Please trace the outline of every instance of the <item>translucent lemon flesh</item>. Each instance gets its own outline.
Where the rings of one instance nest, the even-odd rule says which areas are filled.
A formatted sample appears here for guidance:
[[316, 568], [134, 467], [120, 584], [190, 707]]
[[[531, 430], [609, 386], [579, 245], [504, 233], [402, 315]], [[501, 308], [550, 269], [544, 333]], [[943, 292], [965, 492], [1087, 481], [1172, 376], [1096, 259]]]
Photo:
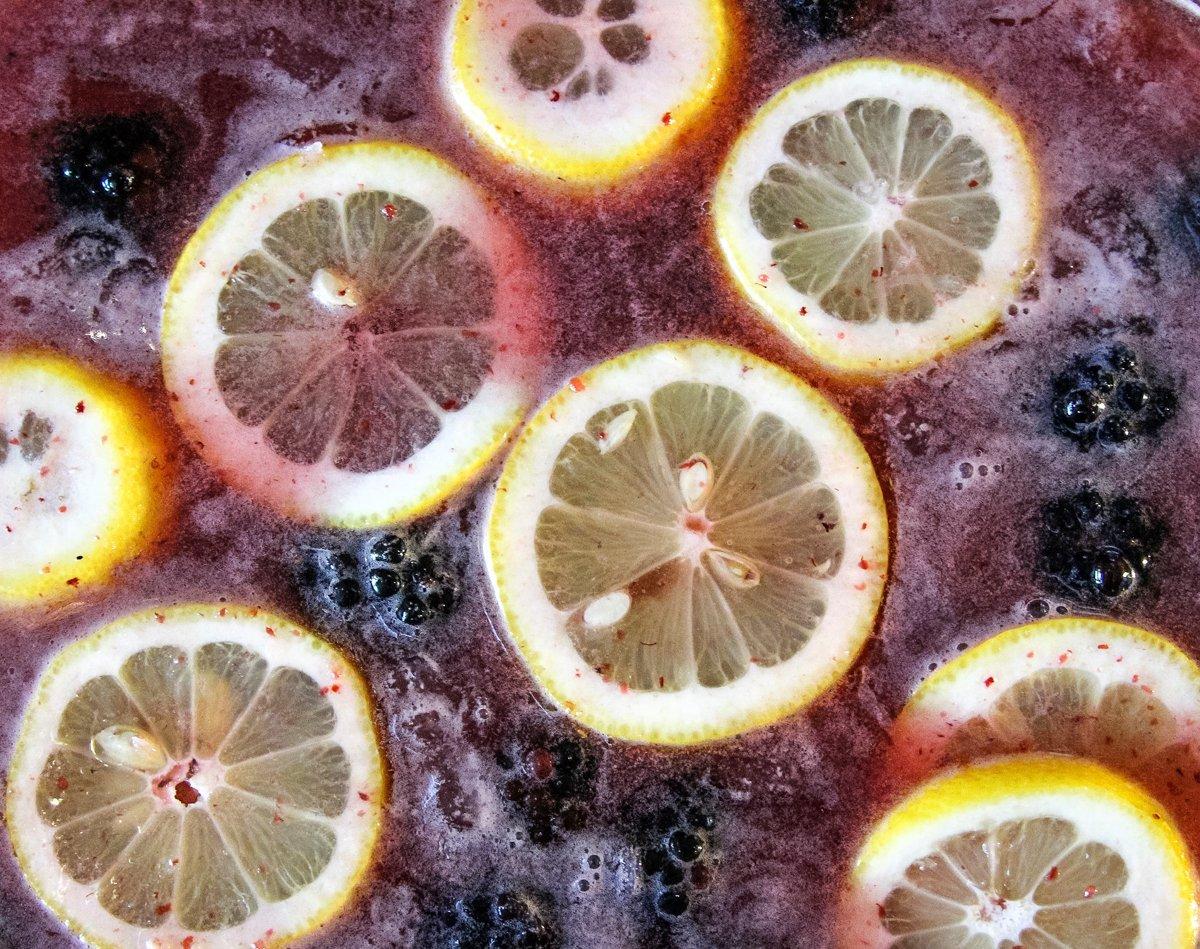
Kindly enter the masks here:
[[544, 0], [459, 0], [454, 9], [446, 42], [445, 69], [448, 92], [474, 134], [500, 156], [555, 183], [592, 187], [611, 183], [641, 171], [665, 153], [714, 101], [727, 75], [733, 42], [732, 20], [723, 0], [603, 0], [599, 3]]
[[[214, 933], [234, 941], [256, 931], [295, 935], [318, 923], [341, 905], [360, 874], [378, 830], [382, 774], [362, 684], [337, 653], [276, 617], [233, 607], [184, 607], [124, 620], [67, 649], [46, 674], [27, 716], [9, 780], [9, 821], [21, 864], [38, 893], [78, 931], [101, 945], [136, 945], [147, 929], [170, 943], [188, 933]], [[75, 903], [76, 890], [95, 893], [95, 902]], [[141, 648], [142, 633], [159, 642]], [[27, 816], [33, 826], [12, 825]], [[91, 675], [87, 667], [108, 667]]]
[[62, 599], [108, 577], [116, 566], [140, 553], [157, 535], [170, 504], [167, 493], [170, 465], [161, 430], [146, 401], [130, 388], [73, 361], [46, 352], [24, 351], [0, 355], [0, 606]]
[[876, 58], [843, 62], [793, 82], [762, 107], [735, 144], [718, 180], [713, 208], [717, 240], [734, 279], [750, 301], [793, 340], [833, 369], [860, 374], [904, 370], [955, 348], [992, 327], [1028, 269], [1040, 211], [1036, 177], [1019, 129], [1000, 107], [954, 76], [921, 66]]
[[1163, 815], [1161, 806], [1133, 783], [1090, 762], [1041, 754], [994, 760], [937, 776], [887, 814], [869, 836], [855, 864], [849, 901], [855, 915], [846, 920], [843, 944], [897, 947], [970, 947], [974, 949], [1015, 949], [1018, 945], [1057, 949], [1063, 946], [1102, 946], [1106, 949], [1132, 949], [1137, 946], [1192, 946], [1196, 932], [1195, 875], [1179, 832]]
[[[693, 684], [720, 687], [743, 677], [751, 665], [773, 666], [800, 651], [826, 613], [827, 599], [821, 580], [839, 570], [845, 547], [845, 530], [836, 496], [818, 477], [819, 462], [805, 436], [771, 412], [756, 412], [744, 397], [724, 386], [682, 381], [657, 389], [647, 401], [622, 402], [599, 411], [561, 450], [549, 481], [555, 502], [539, 516], [535, 549], [541, 581], [553, 605], [570, 614], [566, 627], [583, 660], [619, 684], [638, 691], [678, 690]], [[614, 594], [626, 598], [622, 614], [592, 619], [588, 612]], [[689, 501], [683, 496], [689, 473], [703, 468], [705, 482]], [[633, 419], [617, 445], [609, 432], [613, 419], [629, 419]]]
[[163, 311], [163, 367], [174, 410], [202, 454], [228, 482], [291, 517], [362, 528], [414, 516], [445, 500], [479, 472], [520, 419], [533, 383], [538, 307], [520, 242], [461, 174], [428, 152], [396, 143], [374, 142], [332, 146], [281, 160], [251, 176], [216, 207], [180, 256], [169, 285]]
[[1193, 776], [1200, 770], [1200, 752], [1193, 726], [1200, 718], [1200, 667], [1175, 646], [1154, 633], [1124, 624], [1066, 616], [1000, 632], [945, 664], [920, 685], [893, 725], [893, 758], [896, 771], [913, 777], [945, 764], [963, 763], [992, 755], [1040, 750], [1090, 757], [1144, 782], [1176, 814], [1189, 837], [1200, 810], [1200, 790]]
[[886, 516], [871, 464], [846, 421], [814, 391], [788, 373], [743, 351], [701, 340], [646, 347], [595, 367], [575, 379], [539, 411], [509, 456], [489, 519], [487, 551], [492, 578], [514, 640], [538, 682], [566, 709], [593, 728], [632, 740], [682, 744], [704, 741], [763, 725], [797, 709], [833, 683], [853, 660], [870, 630], [887, 567]]

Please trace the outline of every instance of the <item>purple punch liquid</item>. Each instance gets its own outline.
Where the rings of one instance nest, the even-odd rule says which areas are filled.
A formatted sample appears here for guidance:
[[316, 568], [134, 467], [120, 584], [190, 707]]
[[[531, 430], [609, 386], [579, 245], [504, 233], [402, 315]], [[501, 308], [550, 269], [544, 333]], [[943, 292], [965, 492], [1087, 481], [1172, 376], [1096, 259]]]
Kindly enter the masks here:
[[[1161, 551], [1130, 594], [1087, 607], [1150, 628], [1200, 655], [1195, 603], [1200, 586], [1200, 404], [1200, 191], [1200, 63], [1200, 17], [1160, 0], [894, 0], [820, 39], [792, 0], [742, 0], [735, 73], [714, 114], [647, 175], [609, 195], [569, 198], [506, 168], [470, 140], [439, 87], [445, 0], [88, 0], [5, 1], [0, 29], [0, 346], [48, 345], [142, 387], [161, 411], [179, 461], [176, 516], [167, 539], [102, 589], [56, 607], [0, 617], [0, 757], [6, 767], [24, 703], [46, 659], [70, 640], [133, 608], [194, 600], [245, 602], [284, 611], [329, 637], [360, 663], [374, 694], [392, 782], [385, 834], [368, 878], [345, 912], [305, 944], [340, 949], [437, 945], [435, 915], [459, 896], [505, 889], [538, 895], [568, 947], [822, 947], [834, 941], [838, 884], [888, 790], [881, 765], [890, 720], [926, 673], [992, 633], [1038, 616], [1083, 609], [1038, 568], [1042, 505], [1087, 484], [1140, 499], [1168, 525]], [[478, 556], [487, 481], [455, 500], [438, 521], [463, 577], [462, 603], [452, 617], [407, 636], [333, 624], [306, 611], [295, 568], [320, 533], [283, 520], [224, 487], [180, 438], [165, 401], [156, 335], [164, 282], [182, 246], [218, 197], [255, 169], [308, 142], [377, 138], [420, 144], [451, 160], [495, 198], [525, 236], [544, 281], [551, 333], [542, 398], [585, 367], [638, 344], [705, 334], [750, 348], [814, 381], [853, 418], [889, 493], [894, 565], [877, 632], [853, 672], [806, 713], [714, 747], [670, 751], [619, 744], [580, 730], [547, 706], [506, 641]], [[868, 386], [832, 379], [763, 326], [729, 283], [711, 240], [710, 188], [732, 138], [761, 102], [792, 79], [834, 62], [867, 54], [921, 61], [965, 76], [1003, 104], [1024, 128], [1042, 180], [1044, 221], [1034, 275], [997, 332], [936, 364]], [[1052, 427], [1052, 380], [1073, 358], [1120, 342], [1178, 396], [1177, 412], [1155, 434], [1084, 452]], [[122, 222], [64, 208], [44, 171], [67, 126], [112, 115], [146, 117], [171, 144], [150, 198], [134, 198]], [[683, 800], [706, 813], [709, 860], [693, 882], [688, 910], [671, 921], [656, 913], [639, 863], [656, 810]], [[77, 943], [37, 901], [8, 853], [0, 854], [0, 947], [60, 947]], [[563, 793], [541, 790], [563, 747], [584, 762]], [[566, 796], [573, 816], [545, 839], [535, 825]], [[539, 786], [537, 804], [517, 805], [522, 783]]]

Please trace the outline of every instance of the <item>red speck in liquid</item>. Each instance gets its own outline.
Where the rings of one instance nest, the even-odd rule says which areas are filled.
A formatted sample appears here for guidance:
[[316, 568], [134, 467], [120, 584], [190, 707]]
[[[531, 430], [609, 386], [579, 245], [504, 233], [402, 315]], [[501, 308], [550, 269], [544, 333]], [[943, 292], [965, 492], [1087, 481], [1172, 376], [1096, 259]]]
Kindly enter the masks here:
[[1052, 881], [1056, 879], [1059, 874], [1059, 870], [1056, 864], [1051, 867], [1046, 876], [1046, 881]]
[[580, 377], [573, 377], [569, 382], [570, 387], [573, 391], [578, 392], [584, 391], [586, 384]]
[[396, 207], [389, 203], [383, 206], [382, 211], [383, 216], [388, 220], [394, 220], [396, 213]]
[[80, 400], [75, 407], [75, 411], [80, 414], [84, 413], [86, 409], [85, 402]]
[[1095, 895], [1097, 891], [1097, 886], [1089, 884], [1083, 891], [1083, 898], [1088, 899]]
[[549, 751], [542, 749], [537, 749], [532, 753], [530, 762], [532, 775], [539, 781], [545, 781], [552, 777], [554, 770], [554, 761]]
[[561, 97], [560, 93], [556, 90], [552, 90], [549, 97], [551, 102], [556, 102], [560, 101]]
[[184, 780], [179, 782], [175, 787], [174, 794], [175, 798], [186, 807], [197, 803], [200, 799], [200, 794], [188, 781]]
[[156, 906], [156, 915], [162, 916], [171, 912], [171, 903], [166, 903]]
[[673, 120], [670, 112], [666, 112], [662, 117], [662, 125], [671, 125]]
[[985, 687], [991, 687], [994, 683], [994, 677], [990, 676], [984, 680]]

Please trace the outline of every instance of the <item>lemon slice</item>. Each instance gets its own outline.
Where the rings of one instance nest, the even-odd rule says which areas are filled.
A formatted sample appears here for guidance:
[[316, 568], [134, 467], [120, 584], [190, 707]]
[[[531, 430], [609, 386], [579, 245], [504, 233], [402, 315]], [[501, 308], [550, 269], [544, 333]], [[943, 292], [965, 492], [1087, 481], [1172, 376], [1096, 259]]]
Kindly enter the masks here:
[[589, 727], [628, 740], [680, 744], [716, 739], [773, 721], [804, 705], [846, 672], [870, 633], [886, 576], [887, 522], [882, 495], [869, 458], [847, 421], [821, 395], [793, 375], [738, 348], [691, 340], [650, 346], [602, 363], [570, 381], [529, 423], [505, 465], [488, 521], [486, 548], [490, 573], [513, 639], [537, 681], [567, 711]]
[[858, 947], [1004, 949], [1061, 949], [1065, 947], [1193, 949], [1197, 935], [1194, 873], [1183, 841], [1156, 801], [1131, 782], [1089, 761], [1044, 755], [1033, 755], [993, 761], [942, 774], [920, 788], [882, 819], [862, 848], [853, 870], [842, 945]]
[[380, 828], [384, 778], [365, 686], [352, 666], [333, 647], [278, 617], [246, 607], [184, 606], [128, 616], [67, 647], [47, 667], [25, 714], [8, 779], [6, 818], [17, 858], [31, 886], [59, 917], [91, 944], [112, 947], [278, 945], [314, 928], [341, 908], [364, 871]]
[[327, 147], [286, 158], [256, 173], [222, 200], [186, 247], [170, 279], [162, 319], [163, 367], [174, 410], [204, 457], [234, 486], [291, 517], [350, 527], [375, 525], [423, 513], [447, 498], [482, 468], [521, 419], [531, 398], [530, 346], [539, 322], [526, 262], [514, 235], [459, 173], [426, 151], [393, 143], [378, 142]]
[[449, 91], [476, 136], [502, 156], [524, 168], [564, 182], [590, 184], [610, 182], [644, 167], [661, 154], [713, 99], [724, 78], [733, 36], [723, 0], [461, 0], [453, 11], [446, 47], [446, 72]]
[[906, 369], [961, 345], [993, 326], [1029, 265], [1039, 212], [1035, 172], [1019, 130], [1001, 108], [955, 77], [923, 67], [882, 60], [854, 60], [821, 71], [789, 85], [761, 108], [735, 145], [717, 182], [714, 212], [717, 239], [734, 278], [752, 303], [795, 342], [834, 369], [866, 373]]
[[149, 407], [134, 390], [63, 357], [37, 350], [0, 354], [0, 607], [38, 601], [48, 602], [70, 595], [85, 585], [106, 580], [114, 567], [139, 553], [161, 528], [168, 468], [163, 437]]
[[941, 667], [920, 685], [893, 725], [894, 774], [913, 779], [938, 766], [988, 755], [1033, 750], [1053, 751], [1093, 757], [1140, 780], [1171, 807], [1185, 829], [1200, 825], [1200, 785], [1193, 776], [1200, 772], [1200, 668], [1180, 650], [1157, 635], [1132, 626], [1091, 619], [1065, 618], [1042, 621], [1002, 632]]

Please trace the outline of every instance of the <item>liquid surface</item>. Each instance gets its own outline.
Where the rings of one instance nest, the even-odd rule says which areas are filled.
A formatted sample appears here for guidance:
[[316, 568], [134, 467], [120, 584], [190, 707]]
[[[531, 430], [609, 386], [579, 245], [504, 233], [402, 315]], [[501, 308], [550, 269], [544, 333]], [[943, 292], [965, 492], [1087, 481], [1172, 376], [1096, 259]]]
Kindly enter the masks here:
[[[463, 565], [461, 607], [408, 638], [306, 618], [294, 579], [296, 559], [318, 538], [226, 489], [178, 438], [180, 514], [165, 544], [122, 573], [114, 586], [52, 609], [0, 618], [0, 756], [6, 761], [29, 687], [52, 652], [110, 618], [146, 605], [225, 597], [284, 611], [308, 623], [359, 660], [375, 696], [393, 780], [387, 830], [370, 878], [347, 912], [308, 944], [352, 948], [420, 945], [429, 914], [461, 895], [504, 887], [547, 894], [568, 946], [830, 945], [835, 932], [835, 888], [889, 789], [879, 766], [890, 720], [928, 670], [996, 631], [1045, 612], [1081, 608], [1038, 572], [1042, 505], [1083, 485], [1140, 498], [1168, 523], [1161, 551], [1133, 592], [1090, 607], [1161, 632], [1196, 655], [1195, 601], [1200, 585], [1200, 496], [1196, 381], [1200, 367], [1200, 252], [1180, 215], [1186, 171], [1199, 157], [1200, 20], [1159, 0], [962, 0], [953, 4], [903, 0], [851, 35], [819, 42], [786, 18], [782, 0], [744, 2], [740, 61], [715, 115], [642, 180], [597, 200], [565, 197], [507, 170], [470, 142], [439, 88], [440, 41], [449, 5], [439, 2], [95, 2], [83, 6], [49, 0], [0, 12], [6, 54], [0, 64], [0, 339], [5, 347], [42, 342], [143, 387], [168, 419], [156, 338], [163, 283], [182, 245], [216, 199], [254, 169], [314, 139], [389, 137], [428, 147], [460, 166], [517, 223], [544, 275], [552, 335], [541, 396], [591, 364], [641, 343], [692, 333], [742, 344], [818, 383], [853, 419], [891, 493], [894, 565], [878, 632], [849, 676], [805, 715], [712, 748], [681, 752], [626, 746], [577, 732], [544, 707], [501, 632], [477, 551], [486, 486], [458, 499], [439, 521]], [[1042, 177], [1045, 221], [1034, 274], [998, 332], [935, 365], [868, 386], [827, 378], [761, 324], [728, 283], [710, 240], [710, 187], [735, 131], [777, 89], [810, 70], [860, 54], [920, 60], [962, 74], [1002, 102], [1024, 127]], [[113, 113], [154, 115], [179, 142], [158, 203], [124, 226], [60, 209], [41, 173], [60, 123]], [[1073, 356], [1122, 341], [1177, 390], [1178, 412], [1154, 434], [1082, 453], [1052, 426], [1052, 381]], [[712, 880], [676, 923], [656, 918], [638, 864], [644, 826], [681, 784], [712, 805]], [[575, 735], [589, 763], [583, 827], [539, 844], [503, 793], [513, 754]], [[30, 894], [10, 856], [0, 856], [0, 946], [76, 944]]]

